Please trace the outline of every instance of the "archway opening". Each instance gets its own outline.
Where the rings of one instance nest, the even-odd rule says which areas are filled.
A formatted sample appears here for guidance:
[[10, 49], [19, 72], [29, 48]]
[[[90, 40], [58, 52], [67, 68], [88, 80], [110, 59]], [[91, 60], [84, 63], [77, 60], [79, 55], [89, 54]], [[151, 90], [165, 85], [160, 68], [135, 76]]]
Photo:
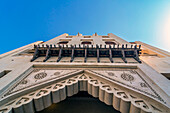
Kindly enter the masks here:
[[89, 92], [83, 91], [79, 91], [78, 93], [70, 97], [68, 97], [64, 100], [56, 104], [53, 104], [49, 107], [39, 112], [36, 113], [120, 113], [120, 112], [114, 109], [112, 105], [107, 105], [103, 102], [102, 102], [97, 98], [95, 98], [89, 94], [87, 93]]

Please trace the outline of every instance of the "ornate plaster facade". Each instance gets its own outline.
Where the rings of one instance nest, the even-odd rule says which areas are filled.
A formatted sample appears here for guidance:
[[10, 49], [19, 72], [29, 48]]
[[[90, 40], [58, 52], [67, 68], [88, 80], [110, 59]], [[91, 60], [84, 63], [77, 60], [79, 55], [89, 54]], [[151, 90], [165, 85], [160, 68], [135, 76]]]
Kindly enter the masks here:
[[75, 36], [69, 36], [68, 34], [64, 34], [46, 42], [41, 41], [25, 46], [4, 54], [0, 55], [0, 113], [31, 113], [42, 110], [48, 107], [53, 103], [57, 103], [81, 91], [86, 91], [91, 95], [108, 105], [112, 105], [114, 109], [118, 110], [122, 113], [170, 113], [170, 83], [168, 79], [170, 72], [170, 53], [138, 41], [134, 42], [128, 42], [111, 33], [105, 36], [99, 36], [95, 33], [93, 36], [84, 36], [79, 33]]

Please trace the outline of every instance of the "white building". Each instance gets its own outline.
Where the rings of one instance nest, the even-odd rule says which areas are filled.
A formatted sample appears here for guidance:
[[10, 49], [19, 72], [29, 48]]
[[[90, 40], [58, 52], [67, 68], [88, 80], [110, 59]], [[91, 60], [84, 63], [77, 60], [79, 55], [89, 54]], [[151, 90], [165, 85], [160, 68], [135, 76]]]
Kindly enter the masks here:
[[42, 110], [49, 107], [53, 103], [57, 103], [81, 91], [86, 91], [91, 95], [108, 105], [112, 105], [114, 109], [118, 110], [122, 113], [170, 113], [170, 83], [168, 79], [170, 78], [170, 53], [139, 41], [133, 42], [128, 42], [117, 36], [111, 33], [105, 36], [101, 36], [96, 33], [91, 36], [84, 36], [79, 33], [75, 36], [71, 36], [67, 34], [64, 34], [54, 38], [46, 42], [39, 41], [0, 55], [0, 112], [4, 113], [8, 112], [21, 113], [30, 113]]

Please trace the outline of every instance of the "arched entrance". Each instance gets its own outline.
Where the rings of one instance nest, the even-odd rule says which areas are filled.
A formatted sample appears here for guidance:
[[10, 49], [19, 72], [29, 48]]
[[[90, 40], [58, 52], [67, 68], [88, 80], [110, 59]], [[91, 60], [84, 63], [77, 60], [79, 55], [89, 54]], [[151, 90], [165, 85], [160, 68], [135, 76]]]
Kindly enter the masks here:
[[[54, 81], [56, 82], [50, 85], [45, 84], [46, 86], [41, 88], [37, 90], [33, 90], [33, 91], [22, 96], [19, 96], [13, 100], [6, 102], [0, 109], [1, 112], [20, 113], [30, 113], [39, 112], [46, 109], [46, 108], [50, 109], [55, 104], [62, 102], [75, 95], [79, 92], [84, 91], [89, 92], [87, 93], [93, 96], [93, 97], [102, 102], [106, 105], [110, 106], [119, 111], [122, 113], [142, 113], [140, 112], [145, 113], [166, 112], [167, 110], [168, 109], [157, 101], [148, 101], [145, 99], [149, 98], [141, 94], [138, 98], [139, 93], [137, 94], [133, 94], [136, 92], [132, 92], [128, 90], [124, 89], [119, 85], [114, 84], [108, 81], [107, 78], [103, 79], [101, 79], [102, 75], [98, 76], [96, 76], [97, 72], [90, 73], [93, 71], [85, 70], [87, 71], [79, 71], [75, 73], [76, 75], [60, 81]], [[111, 77], [115, 75], [112, 73], [108, 73]], [[154, 105], [159, 103], [159, 106]], [[55, 73], [56, 76], [59, 73]], [[90, 109], [87, 106], [86, 109]], [[128, 79], [127, 77], [126, 80]]]
[[39, 112], [36, 113], [120, 113], [120, 112], [116, 110], [111, 106], [109, 106], [102, 102], [98, 99], [93, 97], [94, 96], [89, 95], [88, 92], [84, 91], [80, 91], [79, 93], [72, 96], [73, 97], [68, 97], [64, 100], [56, 104], [53, 104], [47, 108]]

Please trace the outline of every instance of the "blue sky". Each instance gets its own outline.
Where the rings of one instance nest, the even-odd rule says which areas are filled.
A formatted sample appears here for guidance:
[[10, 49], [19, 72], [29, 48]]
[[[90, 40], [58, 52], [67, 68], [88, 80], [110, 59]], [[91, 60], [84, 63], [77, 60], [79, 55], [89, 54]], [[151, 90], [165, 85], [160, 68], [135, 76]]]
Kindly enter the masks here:
[[79, 32], [85, 35], [89, 34], [91, 35], [96, 32], [100, 35], [105, 35], [108, 33], [113, 33], [123, 38], [128, 41], [141, 41], [163, 49], [170, 51], [170, 0], [0, 0], [0, 40], [1, 38], [0, 47], [0, 54], [4, 53], [9, 51], [36, 41], [46, 41], [59, 35], [65, 33], [67, 33], [71, 35], [75, 35]]

